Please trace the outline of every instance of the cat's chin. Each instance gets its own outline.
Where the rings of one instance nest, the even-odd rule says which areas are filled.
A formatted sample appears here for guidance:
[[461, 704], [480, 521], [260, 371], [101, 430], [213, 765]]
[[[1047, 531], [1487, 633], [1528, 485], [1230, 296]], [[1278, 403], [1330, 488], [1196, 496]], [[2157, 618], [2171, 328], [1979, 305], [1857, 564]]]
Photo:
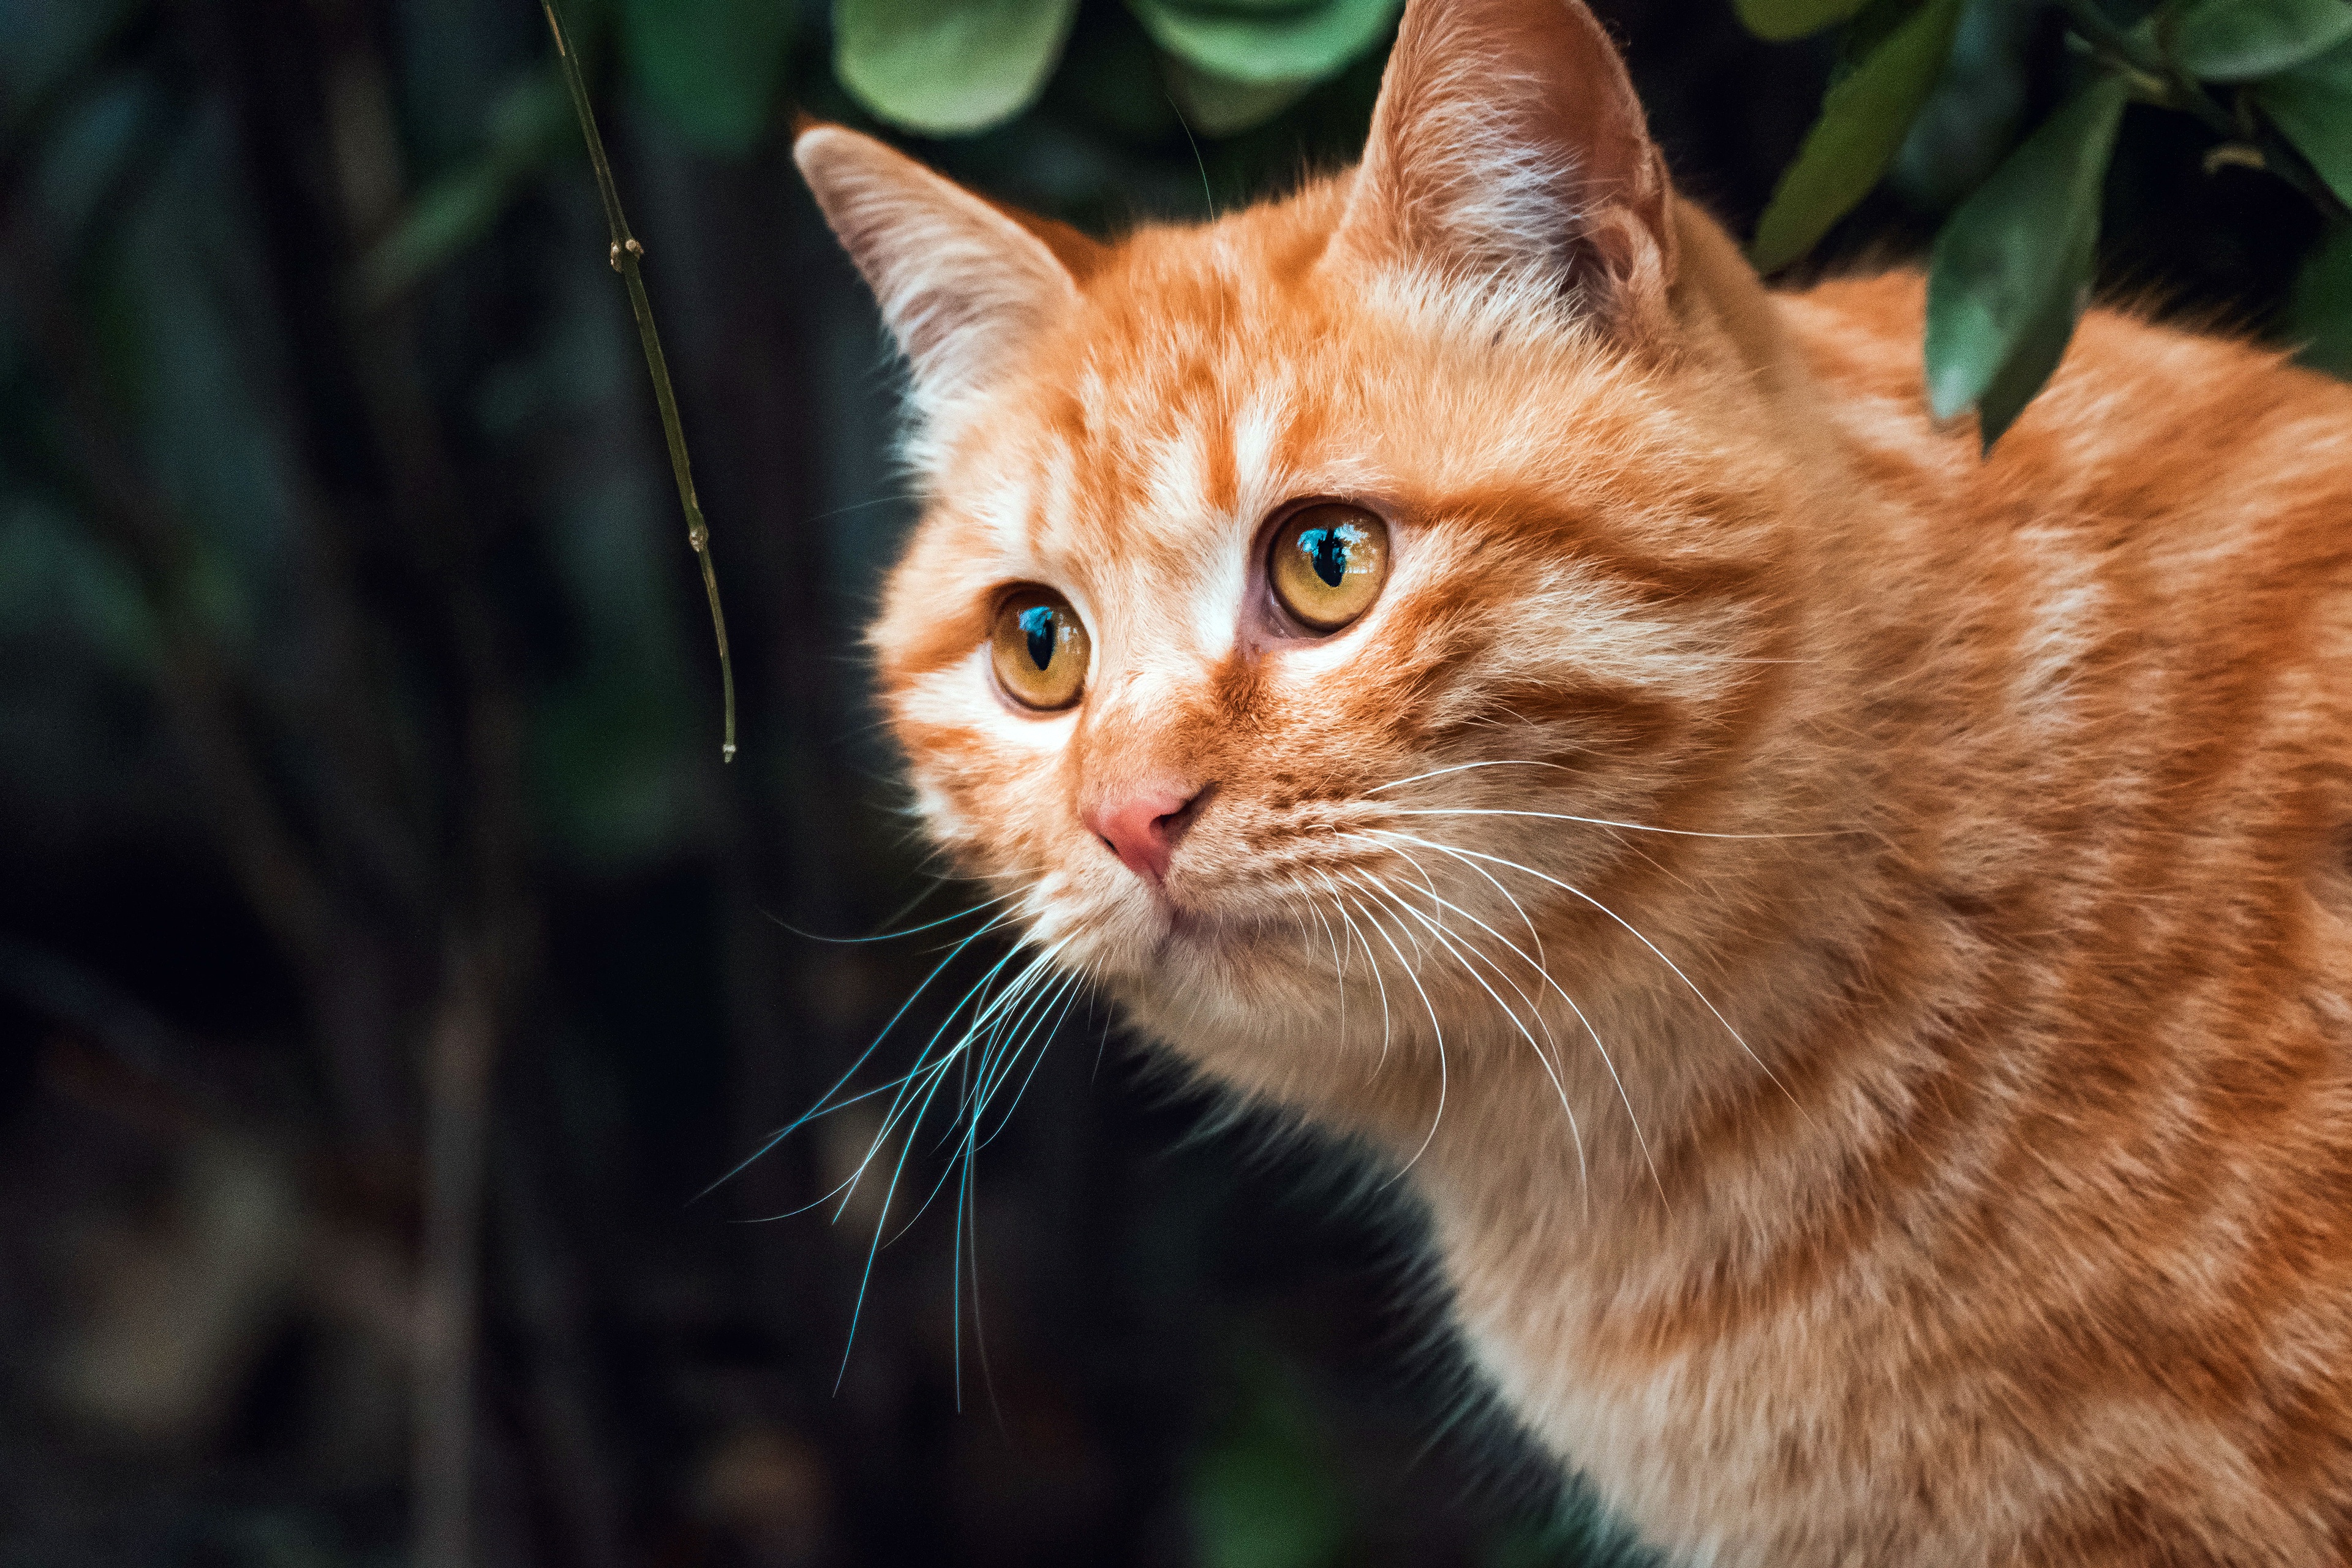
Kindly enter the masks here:
[[1307, 946], [1295, 917], [1155, 898], [1151, 940], [1114, 942], [1121, 951], [1091, 966], [1097, 978], [1137, 1023], [1182, 1051], [1186, 1037], [1199, 1032], [1239, 1037], [1292, 1037], [1299, 1028], [1322, 1023], [1336, 994], [1330, 953]]
[[1095, 923], [1095, 940], [1073, 944], [1082, 964], [1121, 989], [1150, 989], [1232, 968], [1265, 944], [1271, 924], [1202, 901], [1188, 901], [1157, 893], [1148, 900]]

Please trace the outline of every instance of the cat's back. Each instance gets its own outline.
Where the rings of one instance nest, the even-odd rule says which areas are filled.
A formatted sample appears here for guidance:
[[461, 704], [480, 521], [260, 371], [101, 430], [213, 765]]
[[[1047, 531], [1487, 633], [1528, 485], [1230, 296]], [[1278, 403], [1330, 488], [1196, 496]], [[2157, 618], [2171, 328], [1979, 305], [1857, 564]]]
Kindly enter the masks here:
[[[2016, 875], [2020, 864], [2096, 903], [2127, 900], [2174, 916], [2183, 959], [2195, 944], [2232, 946], [2242, 963], [2317, 967], [2339, 991], [2352, 968], [2352, 924], [2314, 930], [2311, 900], [2352, 915], [2352, 385], [2292, 365], [2280, 352], [2105, 309], [2086, 312], [2058, 374], [1987, 456], [1971, 421], [1931, 422], [1922, 365], [1925, 279], [1896, 273], [1829, 284], [1781, 301], [1865, 500], [1848, 515], [1841, 559], [1851, 569], [1855, 648], [1886, 723], [1889, 788], [1909, 827], [1983, 863], [1987, 878]], [[2268, 895], [2279, 921], [2231, 934], [2213, 917]], [[2097, 960], [2144, 973], [2146, 924]]]
[[[1860, 700], [1831, 717], [1856, 742], [1863, 816], [1881, 846], [1856, 951], [1929, 954], [1877, 1021], [1886, 1055], [1978, 1097], [1941, 1163], [1958, 1218], [1911, 1225], [1956, 1237], [1935, 1313], [1983, 1344], [1986, 1384], [2040, 1403], [2032, 1426], [2064, 1436], [2083, 1503], [2057, 1510], [2029, 1560], [2136, 1562], [2149, 1539], [2264, 1542], [2271, 1558], [2214, 1549], [2212, 1561], [2331, 1561], [2352, 1532], [2352, 388], [2290, 365], [2278, 353], [2102, 309], [2086, 314], [2059, 375], [1986, 457], [1969, 419], [1937, 429], [1928, 417], [1921, 360], [1924, 281], [1899, 273], [1781, 297], [1858, 500], [1840, 515], [1827, 624]], [[2211, 1489], [2206, 1480], [2244, 1463], [2273, 1480]]]
[[2228, 335], [2185, 331], [2124, 310], [2095, 308], [2084, 313], [2059, 372], [1988, 456], [1979, 456], [1972, 420], [1934, 425], [1928, 416], [1922, 351], [1927, 281], [1909, 270], [1824, 283], [1802, 294], [1778, 296], [1785, 318], [1825, 392], [1824, 413], [1842, 428], [1867, 477], [1913, 500], [1930, 521], [1987, 539], [2026, 526], [2080, 529], [2087, 542], [2161, 556], [2178, 547], [2191, 579], [2199, 567], [2294, 566], [2341, 584], [2352, 580], [2352, 385], [2294, 365], [2284, 353]]
[[2110, 309], [2086, 312], [2059, 373], [1989, 454], [1980, 453], [1973, 420], [1931, 421], [1922, 367], [1925, 279], [1903, 271], [1781, 298], [1786, 317], [1822, 387], [1822, 408], [1867, 500], [1850, 513], [1841, 551], [1887, 611], [1878, 634], [1912, 644], [1876, 650], [1874, 663], [1955, 687], [1979, 724], [1999, 718], [2027, 727], [2053, 757], [2075, 752], [2108, 773], [2147, 750], [2207, 752], [2303, 746], [2306, 763], [2352, 773], [2352, 384], [2292, 365], [2282, 353], [2226, 336], [2191, 332]]

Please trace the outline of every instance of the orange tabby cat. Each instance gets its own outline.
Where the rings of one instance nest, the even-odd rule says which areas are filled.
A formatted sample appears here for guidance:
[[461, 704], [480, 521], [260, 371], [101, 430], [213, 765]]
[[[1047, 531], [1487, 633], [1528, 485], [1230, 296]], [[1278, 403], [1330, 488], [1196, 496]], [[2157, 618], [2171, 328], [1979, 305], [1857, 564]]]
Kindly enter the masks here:
[[911, 362], [924, 518], [875, 632], [890, 712], [930, 832], [1012, 904], [1045, 962], [1113, 994], [1139, 1031], [1212, 1079], [1381, 1150], [1424, 1200], [1460, 1331], [1511, 1410], [1654, 1542], [1710, 1564], [2343, 1563], [2352, 1553], [2352, 392], [2254, 348], [2093, 310], [2054, 383], [1983, 462], [1973, 428], [1932, 424], [1920, 376], [1922, 282], [1908, 273], [1769, 295], [1718, 226], [1675, 194], [1615, 51], [1580, 0], [1412, 0], [1358, 170], [1201, 227], [1146, 227], [1113, 246], [992, 205], [846, 130], [808, 129], [797, 158]]

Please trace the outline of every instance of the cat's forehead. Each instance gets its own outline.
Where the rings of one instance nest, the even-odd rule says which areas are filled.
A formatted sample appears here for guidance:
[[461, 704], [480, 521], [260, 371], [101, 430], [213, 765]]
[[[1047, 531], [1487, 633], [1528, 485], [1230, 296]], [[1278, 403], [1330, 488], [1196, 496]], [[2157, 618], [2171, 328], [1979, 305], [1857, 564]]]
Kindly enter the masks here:
[[[1286, 206], [1255, 211], [1202, 229], [1133, 236], [1087, 288], [1083, 308], [1036, 351], [943, 453], [931, 479], [941, 510], [958, 516], [967, 545], [1078, 567], [1103, 544], [1102, 525], [1118, 519], [1121, 560], [1178, 554], [1305, 495], [1380, 499], [1407, 488], [1424, 494], [1479, 486], [1501, 468], [1535, 475], [1564, 459], [1559, 433], [1591, 405], [1600, 426], [1622, 423], [1621, 373], [1577, 335], [1554, 331], [1507, 296], [1448, 289], [1441, 279], [1330, 277], [1316, 267], [1321, 238]], [[1543, 387], [1540, 411], [1530, 410], [1529, 388]]]
[[1299, 319], [1317, 313], [1302, 282], [1269, 275], [1264, 260], [1230, 237], [1213, 233], [1197, 237], [1152, 237], [1138, 264], [1097, 282], [1084, 309], [952, 447], [934, 479], [934, 494], [969, 544], [1035, 563], [1082, 568], [1111, 542], [1104, 531], [1116, 519], [1120, 562], [1168, 565], [1234, 524], [1251, 522], [1299, 482], [1360, 485], [1380, 477], [1365, 431], [1329, 417], [1331, 367]]
[[882, 645], [945, 658], [952, 640], [920, 624], [955, 600], [972, 610], [1012, 584], [1037, 583], [1068, 595], [1099, 637], [1214, 658], [1232, 645], [1259, 532], [1291, 502], [1333, 498], [1392, 516], [1476, 518], [1462, 526], [1489, 531], [1513, 515], [1599, 502], [1670, 435], [1652, 416], [1661, 404], [1622, 356], [1564, 320], [1555, 300], [1402, 268], [1384, 272], [1323, 265], [1335, 204], [1325, 189], [1199, 226], [1140, 230], [1109, 250], [1072, 310], [933, 452], [926, 521], [915, 552], [919, 596], [898, 598]]

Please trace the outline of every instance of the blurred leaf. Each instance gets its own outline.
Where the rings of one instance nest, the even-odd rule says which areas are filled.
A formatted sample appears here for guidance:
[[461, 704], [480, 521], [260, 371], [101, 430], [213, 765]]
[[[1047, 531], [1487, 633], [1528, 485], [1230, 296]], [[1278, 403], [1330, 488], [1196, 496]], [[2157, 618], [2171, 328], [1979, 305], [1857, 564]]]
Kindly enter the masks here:
[[1783, 41], [1806, 36], [1847, 19], [1862, 9], [1864, 0], [1735, 0], [1735, 7], [1743, 24], [1755, 35], [1769, 40]]
[[1190, 1483], [1191, 1508], [1202, 1568], [1335, 1568], [1349, 1539], [1349, 1512], [1343, 1487], [1315, 1437], [1313, 1415], [1284, 1367], [1262, 1352], [1245, 1352], [1237, 1358], [1245, 1401], [1237, 1419], [1195, 1463]]
[[2261, 108], [2341, 201], [2352, 205], [2352, 43], [2348, 43], [2259, 84], [2252, 92]]
[[1203, 135], [1226, 136], [1255, 127], [1276, 115], [1315, 85], [1312, 78], [1265, 83], [1238, 81], [1204, 70], [1174, 55], [1162, 56], [1168, 89], [1192, 131]]
[[2352, 380], [2352, 223], [2338, 223], [2304, 261], [2290, 295], [2283, 323], [2284, 336], [2302, 344], [2297, 357], [2305, 364]]
[[1162, 48], [1204, 70], [1236, 83], [1274, 85], [1327, 77], [1375, 44], [1393, 21], [1402, 0], [1316, 0], [1301, 5], [1237, 5], [1229, 0], [1129, 0], [1129, 6]]
[[402, 294], [449, 261], [488, 230], [511, 200], [517, 184], [564, 142], [572, 113], [563, 87], [552, 70], [535, 69], [508, 89], [493, 110], [488, 144], [476, 158], [436, 180], [416, 195], [392, 231], [361, 259], [356, 279], [363, 307], [375, 309]]
[[1885, 177], [1889, 188], [1916, 210], [1938, 215], [1947, 213], [1990, 175], [2014, 142], [2026, 100], [2027, 57], [2039, 13], [2016, 0], [1963, 0], [1950, 54], [1936, 85], [1917, 114]]
[[161, 643], [152, 609], [138, 581], [116, 556], [99, 548], [79, 521], [19, 498], [14, 505], [0, 505], [0, 636], [18, 637], [29, 633], [70, 636], [88, 644], [114, 670], [144, 678], [154, 670]]
[[842, 81], [873, 112], [909, 130], [938, 135], [975, 132], [1011, 118], [1034, 101], [1062, 52], [1077, 0], [835, 0], [835, 66]]
[[1756, 266], [1769, 273], [1800, 258], [1877, 182], [1894, 158], [1949, 55], [1960, 10], [1960, 0], [1928, 0], [1888, 33], [1828, 90], [1822, 113], [1795, 160], [1784, 173], [1759, 225], [1752, 251]]
[[7, 41], [0, 49], [0, 131], [14, 138], [43, 97], [66, 85], [72, 73], [95, 58], [113, 37], [144, 8], [132, 0], [78, 0], [72, 4], [58, 4], [54, 0], [0, 0], [0, 37]]
[[2172, 22], [2169, 37], [2172, 58], [2189, 76], [2232, 84], [2251, 81], [2298, 66], [2352, 37], [2352, 4], [2345, 0], [2198, 0]]
[[1973, 405], [1979, 411], [1981, 440], [1988, 450], [2058, 366], [2090, 283], [2095, 250], [2102, 185], [2127, 93], [2119, 79], [2103, 75], [2064, 104], [1948, 219], [1933, 247], [1925, 346], [1927, 383], [1935, 416], [1947, 419]]
[[658, 113], [691, 141], [714, 153], [741, 154], [756, 143], [767, 125], [792, 29], [794, 10], [788, 0], [621, 0], [619, 7], [626, 69], [632, 85]]
[[373, 309], [401, 295], [468, 246], [489, 228], [505, 207], [515, 182], [511, 172], [485, 157], [436, 182], [417, 196], [391, 235], [369, 252], [359, 269], [359, 287], [363, 306]]
[[[1173, 60], [1153, 43], [1138, 20], [1121, 8], [1096, 11], [1087, 26], [1076, 28], [1049, 89], [1051, 97], [1065, 97], [1091, 122], [1124, 141], [1144, 145], [1181, 144], [1180, 110], [1165, 81]], [[1018, 153], [1019, 166], [1031, 170], [1040, 165], [1029, 148]], [[1009, 162], [1014, 154], [999, 151], [999, 158]]]

